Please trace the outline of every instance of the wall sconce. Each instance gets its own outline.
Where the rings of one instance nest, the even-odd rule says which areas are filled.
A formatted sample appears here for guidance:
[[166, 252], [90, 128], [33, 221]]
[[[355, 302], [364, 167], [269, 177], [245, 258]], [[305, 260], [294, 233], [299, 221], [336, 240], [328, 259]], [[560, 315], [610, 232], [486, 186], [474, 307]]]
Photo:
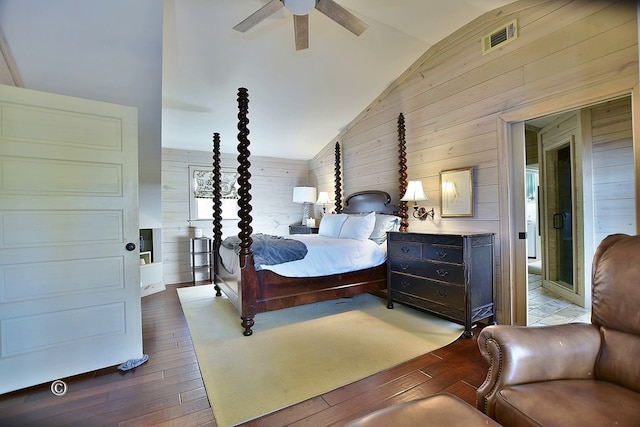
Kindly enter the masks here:
[[316, 204], [320, 205], [320, 203], [323, 207], [322, 215], [326, 214], [326, 205], [330, 203], [331, 203], [328, 192], [321, 192], [323, 191], [319, 192], [318, 198], [316, 202]]
[[293, 187], [293, 203], [303, 203], [303, 212], [302, 216], [301, 225], [307, 225], [307, 221], [310, 217], [309, 212], [309, 204], [314, 202], [316, 199], [316, 188], [312, 187]]
[[415, 218], [423, 220], [429, 217], [433, 220], [435, 215], [434, 208], [428, 210], [424, 207], [418, 206], [417, 201], [427, 201], [428, 199], [423, 189], [421, 181], [409, 181], [407, 189], [404, 195], [400, 200], [405, 202], [414, 201], [414, 210], [413, 215]]

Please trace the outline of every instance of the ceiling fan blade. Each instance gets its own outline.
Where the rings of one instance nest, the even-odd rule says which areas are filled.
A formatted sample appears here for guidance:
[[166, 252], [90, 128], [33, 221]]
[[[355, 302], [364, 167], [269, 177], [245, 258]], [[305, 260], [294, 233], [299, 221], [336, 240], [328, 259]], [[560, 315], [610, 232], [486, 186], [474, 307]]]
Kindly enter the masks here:
[[301, 50], [309, 48], [309, 36], [308, 15], [293, 15], [294, 19], [294, 33], [296, 50]]
[[274, 13], [283, 7], [283, 3], [279, 0], [272, 0], [266, 4], [251, 15], [235, 26], [234, 25], [233, 29], [243, 33], [247, 31]]
[[353, 33], [358, 36], [368, 28], [367, 24], [338, 4], [333, 0], [317, 0], [316, 8], [325, 15]]

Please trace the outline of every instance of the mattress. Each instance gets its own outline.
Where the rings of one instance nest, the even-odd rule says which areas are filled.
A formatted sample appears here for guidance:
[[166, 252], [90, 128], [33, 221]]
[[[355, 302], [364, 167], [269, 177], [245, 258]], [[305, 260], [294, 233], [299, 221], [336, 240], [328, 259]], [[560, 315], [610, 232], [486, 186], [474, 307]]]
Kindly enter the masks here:
[[[307, 254], [303, 259], [274, 265], [264, 265], [256, 266], [256, 270], [269, 270], [284, 277], [313, 277], [337, 274], [366, 269], [383, 264], [386, 260], [386, 242], [379, 244], [370, 239], [362, 240], [328, 237], [315, 234], [308, 235], [295, 235], [286, 237], [303, 242], [307, 248]], [[233, 274], [238, 268], [238, 257], [232, 249], [220, 247], [220, 255], [223, 266], [228, 272]]]

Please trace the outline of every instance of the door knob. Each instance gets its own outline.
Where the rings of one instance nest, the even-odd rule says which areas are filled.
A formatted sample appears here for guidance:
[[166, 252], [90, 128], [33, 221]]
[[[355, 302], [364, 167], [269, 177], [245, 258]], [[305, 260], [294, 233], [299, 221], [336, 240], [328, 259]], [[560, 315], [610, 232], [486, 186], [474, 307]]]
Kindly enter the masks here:
[[134, 243], [130, 242], [126, 244], [126, 248], [128, 251], [132, 251], [136, 249], [136, 245]]

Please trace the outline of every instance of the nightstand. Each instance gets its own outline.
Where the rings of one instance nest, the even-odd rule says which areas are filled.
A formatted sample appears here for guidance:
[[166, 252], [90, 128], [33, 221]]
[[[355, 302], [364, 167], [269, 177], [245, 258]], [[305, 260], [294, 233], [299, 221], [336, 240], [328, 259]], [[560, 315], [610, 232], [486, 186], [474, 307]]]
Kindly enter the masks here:
[[467, 339], [473, 336], [472, 327], [475, 322], [489, 317], [495, 324], [494, 233], [442, 234], [434, 234], [389, 232], [388, 237], [388, 256], [387, 260], [388, 280], [388, 308], [392, 308], [395, 301], [427, 311], [464, 325], [464, 335]]
[[295, 234], [317, 234], [319, 229], [319, 227], [311, 227], [305, 226], [298, 224], [294, 225], [290, 225], [289, 228], [289, 233], [290, 235]]

